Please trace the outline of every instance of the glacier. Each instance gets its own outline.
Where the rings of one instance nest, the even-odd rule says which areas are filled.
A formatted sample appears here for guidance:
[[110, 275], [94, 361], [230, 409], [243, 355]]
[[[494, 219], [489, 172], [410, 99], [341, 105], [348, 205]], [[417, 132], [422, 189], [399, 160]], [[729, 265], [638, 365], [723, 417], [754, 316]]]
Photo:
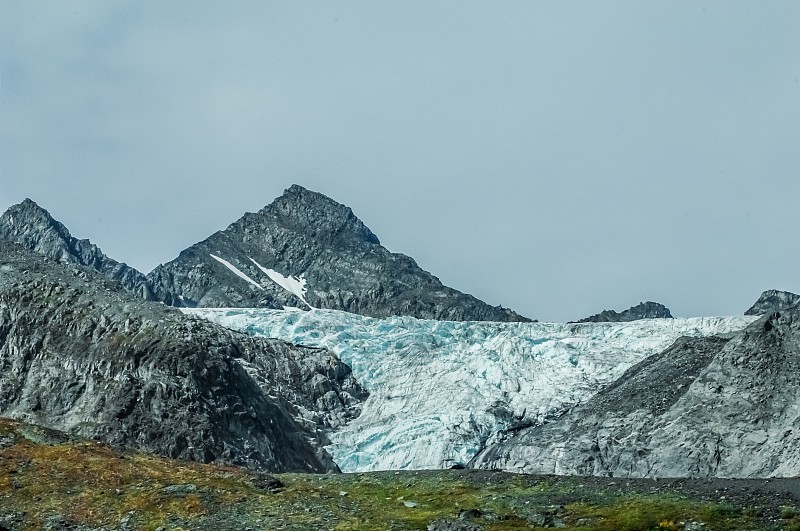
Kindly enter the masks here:
[[343, 472], [403, 469], [437, 469], [467, 463], [481, 448], [514, 429], [541, 423], [584, 401], [621, 376], [632, 365], [672, 344], [679, 337], [727, 334], [743, 329], [757, 318], [752, 316], [651, 319], [622, 323], [513, 323], [418, 320], [410, 317], [372, 318], [335, 310], [288, 311], [243, 308], [184, 308], [180, 310], [252, 335], [278, 338], [296, 344], [330, 349], [351, 367], [357, 379], [370, 393], [359, 417], [328, 435], [332, 444], [327, 448]]

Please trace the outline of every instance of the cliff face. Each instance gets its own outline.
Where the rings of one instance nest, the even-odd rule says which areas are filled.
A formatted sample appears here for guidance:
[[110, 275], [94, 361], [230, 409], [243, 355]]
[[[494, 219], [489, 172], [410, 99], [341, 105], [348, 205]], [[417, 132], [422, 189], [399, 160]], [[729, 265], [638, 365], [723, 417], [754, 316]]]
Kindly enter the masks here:
[[88, 268], [54, 263], [9, 242], [0, 240], [0, 416], [8, 416], [77, 434], [168, 456], [205, 462], [227, 463], [274, 471], [327, 471], [337, 469], [322, 446], [328, 443], [324, 431], [356, 416], [365, 394], [350, 374], [350, 369], [328, 351], [293, 346], [277, 340], [251, 338], [156, 303], [143, 302]]
[[765, 316], [731, 338], [681, 339], [663, 353], [650, 357], [628, 370], [616, 383], [555, 421], [523, 430], [486, 450], [474, 460], [473, 465], [482, 468], [503, 468], [521, 472], [638, 477], [786, 477], [800, 475], [800, 402], [796, 391], [800, 383], [800, 310], [787, 310]]
[[[254, 262], [285, 275], [305, 276], [308, 289], [306, 299], [314, 307], [343, 310], [369, 316], [407, 315], [427, 319], [517, 321], [526, 319], [508, 309], [491, 306], [471, 296], [445, 286], [434, 276], [420, 268], [410, 257], [390, 252], [380, 245], [378, 238], [346, 207], [321, 194], [294, 185], [272, 203], [257, 213], [249, 213], [225, 229], [182, 252], [178, 258], [157, 268], [147, 276], [157, 297], [176, 306], [280, 308], [284, 306], [303, 306], [301, 301], [269, 280]], [[209, 255], [221, 257], [264, 286], [262, 290], [243, 280]]]
[[581, 323], [586, 322], [627, 322], [641, 319], [664, 318], [673, 318], [669, 309], [662, 304], [650, 301], [646, 302], [642, 302], [622, 312], [617, 312], [613, 310], [605, 310], [598, 314], [576, 321]]
[[64, 225], [52, 218], [50, 214], [29, 198], [21, 203], [10, 207], [0, 218], [0, 237], [18, 244], [24, 247], [61, 263], [84, 265], [96, 270], [106, 277], [120, 282], [123, 287], [146, 300], [154, 300], [155, 298], [144, 275], [135, 269], [108, 257], [94, 244], [86, 239], [79, 240], [73, 237]]

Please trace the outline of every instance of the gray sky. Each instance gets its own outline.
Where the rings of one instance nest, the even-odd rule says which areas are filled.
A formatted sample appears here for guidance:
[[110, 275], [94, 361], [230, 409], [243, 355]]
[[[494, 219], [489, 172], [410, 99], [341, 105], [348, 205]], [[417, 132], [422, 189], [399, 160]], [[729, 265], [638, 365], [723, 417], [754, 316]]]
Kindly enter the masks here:
[[765, 288], [800, 291], [800, 2], [672, 1], [653, 2], [417, 1], [389, 2], [29, 2], [0, 2], [0, 210], [31, 196], [79, 237], [88, 237], [111, 256], [146, 272], [249, 211], [259, 210], [294, 182], [324, 193], [351, 207], [392, 251], [407, 253], [448, 285], [541, 320], [572, 320], [609, 308], [621, 310], [648, 298], [666, 303], [678, 316], [742, 313]]

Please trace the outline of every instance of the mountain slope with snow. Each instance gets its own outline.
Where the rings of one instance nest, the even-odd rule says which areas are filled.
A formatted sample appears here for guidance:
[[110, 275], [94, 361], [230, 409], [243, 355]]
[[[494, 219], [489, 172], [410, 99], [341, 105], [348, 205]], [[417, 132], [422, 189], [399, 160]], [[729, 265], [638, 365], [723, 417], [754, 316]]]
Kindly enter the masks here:
[[407, 316], [378, 319], [332, 310], [290, 312], [261, 309], [208, 309], [183, 310], [252, 335], [279, 338], [292, 343], [327, 348], [352, 367], [353, 374], [370, 394], [360, 416], [330, 435], [330, 452], [343, 471], [440, 468], [467, 462], [492, 439], [506, 431], [539, 424], [586, 400], [644, 358], [662, 351], [682, 336], [703, 337], [734, 332], [747, 326], [755, 317], [735, 317], [643, 320], [627, 323], [554, 324], [550, 323], [491, 323], [418, 320]]
[[419, 267], [413, 259], [405, 255], [389, 252], [372, 232], [349, 208], [321, 194], [294, 185], [272, 203], [255, 213], [248, 213], [225, 229], [183, 251], [176, 259], [153, 270], [147, 277], [158, 297], [170, 304], [189, 307], [262, 307], [278, 309], [288, 306], [338, 309], [371, 316], [410, 315], [421, 318], [460, 320], [506, 321], [525, 321], [529, 320], [506, 308], [492, 306], [474, 297], [443, 285], [438, 278]]

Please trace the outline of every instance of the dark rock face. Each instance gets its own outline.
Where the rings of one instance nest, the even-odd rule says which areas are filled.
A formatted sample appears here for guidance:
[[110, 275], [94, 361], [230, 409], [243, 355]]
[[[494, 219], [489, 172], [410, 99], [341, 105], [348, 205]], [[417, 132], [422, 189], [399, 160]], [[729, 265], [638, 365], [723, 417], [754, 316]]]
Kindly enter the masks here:
[[[411, 257], [390, 252], [380, 245], [378, 238], [346, 207], [321, 194], [294, 185], [272, 203], [257, 213], [249, 213], [228, 227], [184, 251], [173, 261], [158, 267], [147, 276], [158, 298], [176, 306], [227, 307], [263, 307], [304, 306], [299, 299], [272, 282], [252, 261], [286, 275], [304, 275], [308, 283], [307, 301], [315, 307], [343, 310], [369, 316], [409, 315], [429, 319], [511, 321], [529, 320], [508, 309], [491, 306], [473, 297], [442, 285], [438, 279], [418, 266]], [[238, 277], [222, 264], [211, 258], [211, 254], [221, 257], [264, 286], [263, 291]]]
[[622, 312], [617, 312], [613, 310], [605, 310], [598, 314], [582, 319], [576, 322], [627, 322], [641, 319], [664, 318], [673, 318], [668, 308], [659, 303], [649, 301], [647, 302], [642, 302]]
[[352, 377], [349, 368], [328, 351], [293, 346], [277, 340], [253, 338], [183, 314], [162, 304], [141, 301], [90, 269], [81, 266], [57, 264], [7, 241], [0, 240], [0, 414], [72, 433], [175, 458], [240, 465], [269, 471], [329, 471], [338, 469], [322, 446], [328, 443], [323, 431], [355, 417], [366, 394]]
[[615, 384], [553, 422], [524, 430], [479, 454], [471, 465], [482, 468], [506, 468], [528, 473], [545, 473], [637, 477], [786, 477], [800, 475], [800, 401], [796, 391], [800, 385], [800, 310], [789, 310], [765, 316], [731, 338], [681, 339], [663, 353], [650, 357], [627, 371]]
[[761, 315], [790, 308], [800, 304], [800, 295], [785, 291], [775, 290], [768, 290], [763, 292], [753, 306], [745, 312], [745, 315]]
[[93, 268], [106, 277], [118, 281], [128, 290], [146, 300], [154, 300], [153, 294], [144, 275], [135, 269], [109, 258], [95, 245], [86, 239], [80, 240], [73, 237], [64, 225], [53, 219], [49, 213], [29, 198], [20, 203], [11, 207], [0, 217], [0, 237], [19, 244], [28, 249], [63, 263], [84, 265]]

